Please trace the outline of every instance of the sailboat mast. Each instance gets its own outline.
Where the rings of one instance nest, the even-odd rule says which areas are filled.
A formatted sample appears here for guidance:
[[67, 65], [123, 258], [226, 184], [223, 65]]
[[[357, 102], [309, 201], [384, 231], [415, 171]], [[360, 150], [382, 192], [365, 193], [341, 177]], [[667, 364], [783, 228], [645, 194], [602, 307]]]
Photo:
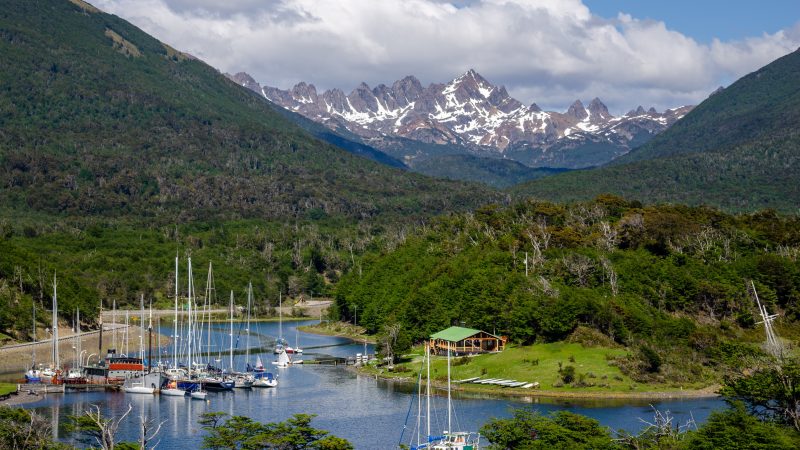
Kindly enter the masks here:
[[451, 423], [451, 414], [452, 410], [451, 403], [451, 397], [450, 364], [450, 344], [448, 341], [447, 364], [447, 376], [448, 382], [447, 386], [448, 390], [448, 415], [447, 413], [448, 421], [448, 432], [452, 432]]
[[430, 440], [431, 432], [430, 393], [431, 393], [430, 372], [430, 343], [426, 341], [425, 349], [426, 347], [426, 363], [427, 367], [426, 382], [426, 406], [427, 436]]
[[232, 373], [234, 371], [233, 360], [233, 325], [234, 303], [233, 292], [231, 289], [230, 294], [230, 301], [229, 305], [230, 311], [230, 337], [229, 354], [230, 352], [229, 359], [229, 366]]
[[57, 303], [57, 278], [54, 273], [53, 292], [52, 319], [52, 335], [53, 339], [52, 352], [52, 357], [54, 369], [58, 369], [60, 365], [58, 347], [58, 334], [57, 311], [58, 308]]
[[207, 364], [211, 366], [211, 357], [210, 350], [211, 346], [210, 342], [211, 332], [211, 295], [213, 279], [212, 264], [213, 263], [209, 262], [209, 269], [207, 278], [206, 297], [204, 303], [207, 319], [207, 334], [206, 338], [207, 342]]
[[281, 341], [283, 340], [282, 327], [282, 296], [281, 298], [282, 293], [283, 292], [279, 291], [279, 337]]
[[127, 357], [130, 353], [129, 348], [129, 310], [125, 310], [125, 330], [124, 334], [125, 342], [125, 354]]
[[191, 259], [189, 256], [188, 261], [187, 278], [188, 276], [188, 290], [187, 313], [189, 318], [188, 321], [187, 337], [188, 343], [188, 368], [190, 377], [193, 368], [192, 363], [193, 336], [192, 331], [192, 298], [193, 294], [192, 277], [193, 279], [192, 270]]
[[[98, 355], [102, 355], [103, 337], [103, 321], [102, 317], [103, 311], [103, 301], [104, 300], [100, 299], [98, 322], [99, 320], [99, 332], [98, 351]], [[87, 358], [87, 366], [88, 364], [88, 356]]]
[[117, 350], [117, 344], [116, 340], [117, 336], [117, 325], [116, 321], [117, 317], [116, 304], [115, 298], [112, 302], [112, 348]]
[[145, 355], [144, 350], [144, 325], [145, 317], [143, 297], [143, 292], [140, 296], [140, 334], [139, 338], [140, 342], [140, 358], [144, 359]]
[[179, 297], [178, 270], [178, 266], [179, 258], [176, 251], [175, 264], [175, 293], [174, 312], [173, 337], [173, 368], [177, 370], [178, 364], [177, 360], [178, 348], [178, 305]]
[[78, 368], [82, 364], [81, 357], [81, 339], [80, 332], [81, 334], [80, 327], [80, 311], [81, 310], [77, 309], [76, 326], [76, 353], [78, 356]]
[[148, 347], [147, 351], [148, 359], [148, 373], [152, 372], [152, 300], [150, 300], [149, 307], [148, 330]]
[[36, 364], [36, 342], [37, 344], [36, 337], [36, 307], [35, 302], [32, 302], [33, 308], [32, 339], [34, 343], [32, 353], [32, 368], [35, 368]]
[[249, 361], [250, 347], [249, 343], [250, 329], [251, 309], [252, 293], [252, 283], [250, 282], [248, 286], [247, 314], [246, 341], [246, 359], [245, 361], [246, 365], [249, 365]]
[[73, 315], [72, 323], [73, 321], [73, 326], [71, 331], [73, 332], [73, 348], [75, 351], [74, 363], [73, 368], [78, 366], [77, 365], [79, 364], [78, 360], [78, 356], [77, 337], [75, 323], [75, 318]]

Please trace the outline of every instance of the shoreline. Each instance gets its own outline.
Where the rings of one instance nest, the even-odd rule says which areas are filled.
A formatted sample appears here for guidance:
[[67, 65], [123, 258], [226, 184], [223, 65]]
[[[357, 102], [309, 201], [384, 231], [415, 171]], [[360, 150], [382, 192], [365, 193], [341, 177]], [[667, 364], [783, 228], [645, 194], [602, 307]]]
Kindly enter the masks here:
[[341, 337], [349, 339], [355, 343], [362, 343], [366, 340], [370, 344], [376, 344], [377, 342], [374, 337], [365, 335], [357, 335], [349, 333], [345, 330], [339, 331], [338, 330], [322, 329], [315, 325], [306, 325], [297, 327], [299, 331], [311, 334], [323, 336]]
[[[651, 400], [716, 398], [721, 396], [717, 393], [720, 387], [716, 384], [699, 388], [657, 391], [601, 391], [597, 390], [577, 391], [566, 391], [535, 388], [527, 389], [496, 387], [455, 383], [450, 385], [452, 391], [463, 395], [496, 398], [539, 398], [585, 400]], [[414, 385], [417, 380], [413, 377], [402, 376], [396, 377], [388, 376], [363, 367], [350, 366], [346, 368], [359, 375], [369, 376], [379, 380], [406, 385]], [[297, 328], [301, 331], [312, 334], [341, 337], [347, 338], [354, 342], [363, 342], [363, 337], [351, 335], [345, 332], [337, 332], [333, 330], [316, 328], [312, 325]], [[431, 386], [437, 390], [446, 392], [447, 384], [443, 381], [432, 381]], [[375, 344], [374, 338], [367, 341]]]
[[[32, 395], [26, 392], [23, 387], [16, 395], [11, 395], [8, 399], [0, 400], [0, 407], [24, 407], [32, 403], [34, 403], [43, 399], [47, 396], [39, 395]], [[54, 393], [49, 395], [55, 395]]]

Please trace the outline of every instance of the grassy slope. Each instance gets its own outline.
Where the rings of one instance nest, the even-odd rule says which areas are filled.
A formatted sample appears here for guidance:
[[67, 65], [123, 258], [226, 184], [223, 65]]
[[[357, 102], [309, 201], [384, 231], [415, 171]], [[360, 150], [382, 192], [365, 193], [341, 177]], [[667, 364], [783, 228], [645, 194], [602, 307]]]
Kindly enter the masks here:
[[712, 96], [672, 127], [642, 147], [621, 158], [612, 165], [594, 170], [572, 172], [516, 186], [511, 190], [516, 194], [560, 201], [592, 198], [601, 193], [611, 193], [642, 201], [716, 205], [731, 211], [744, 211], [767, 207], [789, 212], [796, 212], [800, 191], [795, 181], [800, 175], [800, 107], [800, 52], [794, 52], [744, 77], [723, 91]]

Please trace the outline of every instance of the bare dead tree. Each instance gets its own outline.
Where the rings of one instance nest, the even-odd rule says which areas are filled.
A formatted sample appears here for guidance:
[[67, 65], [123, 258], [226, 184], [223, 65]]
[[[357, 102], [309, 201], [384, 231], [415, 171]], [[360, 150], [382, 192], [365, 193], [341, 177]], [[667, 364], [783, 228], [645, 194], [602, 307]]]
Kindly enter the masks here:
[[601, 248], [606, 251], [610, 251], [614, 250], [619, 242], [618, 232], [609, 222], [605, 221], [600, 223], [600, 227], [601, 235], [599, 239], [599, 243]]
[[562, 259], [562, 263], [570, 274], [574, 276], [579, 286], [586, 287], [588, 284], [589, 277], [593, 269], [592, 261], [587, 256], [576, 254], [572, 254]]
[[617, 296], [619, 291], [618, 286], [618, 279], [617, 274], [614, 269], [610, 261], [605, 257], [601, 257], [600, 260], [604, 273], [605, 278], [609, 283], [613, 296]]
[[394, 351], [399, 334], [401, 330], [401, 326], [398, 322], [384, 325], [383, 330], [382, 342], [383, 344], [385, 353], [390, 365], [393, 365], [395, 358]]
[[[157, 437], [163, 425], [167, 420], [162, 421], [156, 425], [155, 420], [147, 417], [143, 413], [140, 417], [140, 437], [139, 442], [140, 446], [140, 450], [146, 450], [149, 448], [156, 448], [160, 441], [158, 441], [150, 447], [148, 447], [151, 441]], [[153, 429], [154, 425], [156, 429]]]
[[552, 286], [548, 280], [542, 276], [540, 276], [538, 282], [539, 280], [539, 286], [543, 293], [548, 296], [554, 298], [558, 298], [560, 294], [560, 291]]
[[547, 250], [549, 248], [552, 235], [548, 230], [546, 222], [544, 218], [540, 218], [537, 222], [538, 228], [538, 234], [542, 242], [543, 250]]
[[127, 410], [122, 416], [115, 419], [107, 419], [102, 416], [99, 405], [91, 405], [91, 409], [85, 411], [84, 415], [94, 427], [90, 429], [83, 430], [83, 433], [95, 438], [95, 440], [102, 450], [113, 450], [115, 445], [115, 436], [119, 427], [123, 420], [128, 416], [132, 409], [132, 405], [130, 403]]

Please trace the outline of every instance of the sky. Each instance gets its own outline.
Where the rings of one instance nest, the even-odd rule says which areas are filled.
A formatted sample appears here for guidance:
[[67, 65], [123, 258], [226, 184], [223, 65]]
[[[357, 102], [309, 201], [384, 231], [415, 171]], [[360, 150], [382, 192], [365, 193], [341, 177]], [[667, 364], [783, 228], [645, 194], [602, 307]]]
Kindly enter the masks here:
[[301, 81], [314, 84], [318, 89], [339, 88], [348, 93], [362, 81], [371, 86], [391, 83], [408, 75], [414, 75], [424, 84], [446, 82], [473, 68], [493, 84], [504, 85], [512, 96], [526, 104], [535, 103], [547, 110], [564, 111], [576, 98], [587, 102], [598, 96], [614, 114], [621, 114], [639, 105], [660, 109], [698, 103], [715, 90], [800, 47], [800, 0], [731, 1], [713, 0], [680, 0], [660, 1], [626, 0], [94, 0], [95, 6], [128, 20], [169, 45], [199, 57], [224, 73], [248, 72], [261, 84], [287, 89]]

